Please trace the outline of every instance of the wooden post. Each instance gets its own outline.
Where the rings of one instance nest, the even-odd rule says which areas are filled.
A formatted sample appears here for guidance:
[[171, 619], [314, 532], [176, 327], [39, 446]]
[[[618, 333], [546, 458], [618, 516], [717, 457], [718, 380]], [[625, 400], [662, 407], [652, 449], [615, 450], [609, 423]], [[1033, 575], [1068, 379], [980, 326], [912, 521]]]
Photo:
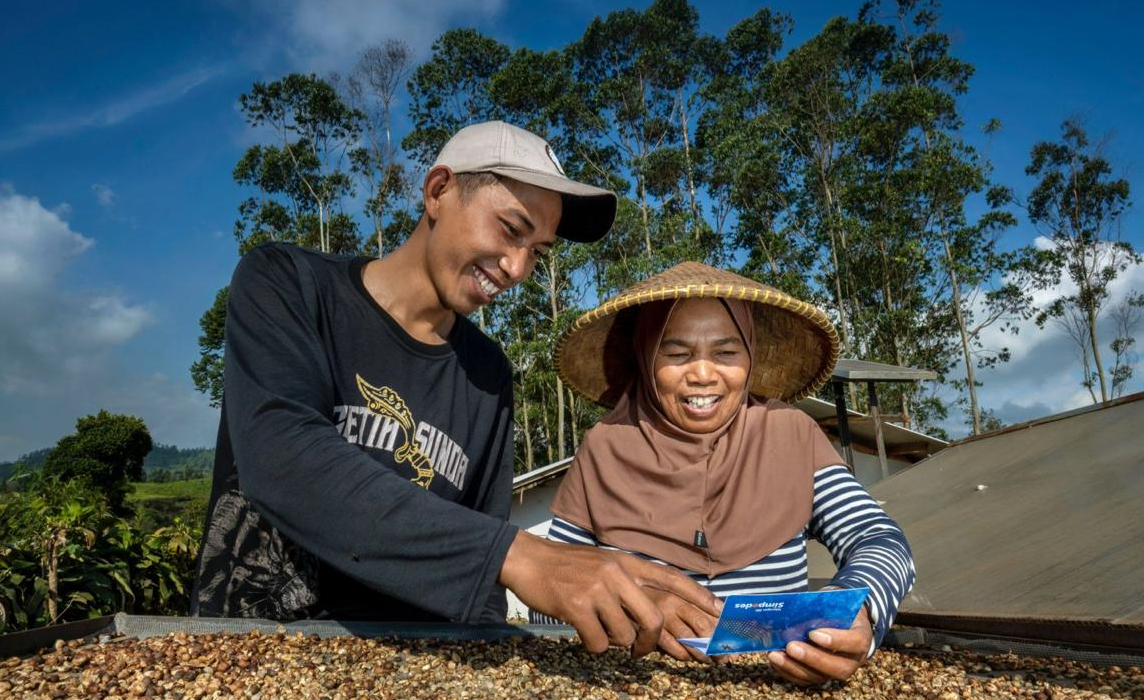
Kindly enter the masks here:
[[844, 457], [852, 474], [855, 473], [854, 459], [849, 428], [844, 390], [841, 381], [836, 380], [832, 382], [834, 390], [840, 442], [844, 452]]
[[882, 477], [884, 479], [889, 476], [886, 452], [883, 436], [880, 411], [877, 398], [875, 382], [867, 382], [869, 397], [870, 414], [873, 422], [875, 433], [875, 437]]

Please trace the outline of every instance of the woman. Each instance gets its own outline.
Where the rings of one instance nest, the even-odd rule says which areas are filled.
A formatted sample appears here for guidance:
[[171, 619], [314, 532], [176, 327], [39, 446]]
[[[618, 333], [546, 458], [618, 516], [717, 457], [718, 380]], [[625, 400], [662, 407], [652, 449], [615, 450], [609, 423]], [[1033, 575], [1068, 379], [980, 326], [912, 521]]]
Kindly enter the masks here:
[[[818, 309], [743, 277], [695, 263], [684, 263], [628, 290], [579, 319], [558, 347], [558, 368], [566, 384], [613, 410], [588, 432], [552, 504], [550, 539], [626, 550], [677, 567], [722, 598], [732, 594], [802, 591], [807, 589], [806, 537], [814, 537], [827, 545], [840, 569], [830, 583], [834, 587], [868, 587], [872, 592], [850, 630], [814, 630], [810, 644], [795, 642], [767, 657], [777, 671], [793, 683], [810, 684], [848, 678], [879, 645], [914, 577], [912, 558], [903, 533], [855, 479], [812, 418], [787, 404], [810, 394], [828, 378], [837, 356], [837, 336], [828, 318]], [[661, 648], [679, 659], [689, 654], [674, 638], [707, 636], [716, 620], [681, 602], [649, 590], [666, 616]]]

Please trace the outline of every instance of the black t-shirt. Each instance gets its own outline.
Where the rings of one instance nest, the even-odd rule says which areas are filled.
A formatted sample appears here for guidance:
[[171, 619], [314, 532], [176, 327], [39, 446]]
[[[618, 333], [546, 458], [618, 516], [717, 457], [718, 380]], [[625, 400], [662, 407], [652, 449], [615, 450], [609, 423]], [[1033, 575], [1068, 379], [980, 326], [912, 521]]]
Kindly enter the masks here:
[[369, 259], [326, 255], [282, 244], [268, 244], [248, 252], [239, 263], [231, 284], [227, 310], [224, 399], [211, 501], [192, 605], [194, 614], [291, 619], [328, 616], [342, 619], [496, 621], [505, 618], [504, 590], [494, 583], [517, 528], [507, 524], [512, 483], [511, 370], [499, 348], [459, 314], [445, 345], [427, 345], [412, 338], [370, 296], [362, 283], [362, 269]]

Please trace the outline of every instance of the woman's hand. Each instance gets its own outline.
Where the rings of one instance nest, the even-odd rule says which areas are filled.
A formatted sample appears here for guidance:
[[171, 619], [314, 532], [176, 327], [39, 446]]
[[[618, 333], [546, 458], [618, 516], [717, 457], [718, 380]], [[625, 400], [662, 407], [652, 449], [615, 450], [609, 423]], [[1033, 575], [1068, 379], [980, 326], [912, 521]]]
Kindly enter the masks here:
[[822, 684], [832, 680], [846, 680], [865, 662], [873, 637], [873, 632], [867, 610], [863, 605], [849, 630], [827, 629], [815, 629], [808, 634], [813, 644], [789, 642], [784, 651], [770, 652], [767, 657], [773, 668], [786, 680], [801, 686]]
[[685, 661], [692, 660], [711, 661], [711, 659], [693, 648], [680, 644], [676, 639], [683, 638], [709, 637], [713, 632], [719, 616], [707, 613], [672, 593], [661, 589], [645, 586], [641, 589], [653, 602], [663, 615], [663, 624], [658, 645], [661, 651], [677, 659]]

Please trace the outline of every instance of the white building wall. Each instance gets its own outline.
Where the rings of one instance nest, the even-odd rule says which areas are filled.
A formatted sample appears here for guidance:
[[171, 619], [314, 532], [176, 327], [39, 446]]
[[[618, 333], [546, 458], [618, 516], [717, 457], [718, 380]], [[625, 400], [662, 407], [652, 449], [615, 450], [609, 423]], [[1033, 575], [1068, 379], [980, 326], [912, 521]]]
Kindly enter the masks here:
[[[561, 481], [559, 477], [542, 485], [523, 492], [523, 499], [519, 495], [514, 497], [510, 518], [510, 522], [539, 537], [546, 537], [552, 516], [548, 509], [551, 501]], [[515, 595], [512, 591], [508, 591], [508, 617], [510, 621], [521, 618], [528, 619], [528, 608]]]

